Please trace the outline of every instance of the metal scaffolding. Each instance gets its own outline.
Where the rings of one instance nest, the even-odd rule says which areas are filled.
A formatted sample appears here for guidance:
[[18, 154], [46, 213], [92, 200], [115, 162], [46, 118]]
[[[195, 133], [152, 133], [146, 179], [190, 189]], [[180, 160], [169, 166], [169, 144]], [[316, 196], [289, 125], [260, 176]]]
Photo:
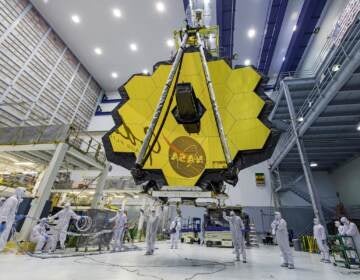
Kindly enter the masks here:
[[[359, 94], [360, 76], [360, 24], [358, 14], [352, 25], [348, 26], [346, 32], [341, 32], [342, 40], [332, 37], [331, 44], [325, 46], [327, 52], [320, 52], [321, 63], [312, 76], [302, 76], [302, 73], [291, 73], [280, 81], [273, 98], [276, 102], [270, 118], [282, 123], [287, 127], [280, 139], [269, 162], [271, 172], [279, 171], [303, 171], [309, 194], [309, 200], [312, 205], [315, 216], [324, 222], [325, 218], [322, 212], [322, 207], [315, 187], [310, 164], [311, 159], [319, 163], [319, 170], [331, 170], [358, 154], [360, 150], [360, 145], [356, 144], [360, 137], [355, 131], [360, 117], [360, 99], [355, 96]], [[343, 142], [339, 142], [340, 137]]]

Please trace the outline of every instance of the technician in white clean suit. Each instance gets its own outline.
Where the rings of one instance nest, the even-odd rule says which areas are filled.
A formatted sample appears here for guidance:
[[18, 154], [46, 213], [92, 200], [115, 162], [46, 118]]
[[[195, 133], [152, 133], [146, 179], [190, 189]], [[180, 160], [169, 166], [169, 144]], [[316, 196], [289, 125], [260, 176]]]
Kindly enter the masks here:
[[319, 248], [321, 256], [321, 262], [323, 262], [330, 263], [329, 248], [327, 244], [327, 239], [325, 229], [320, 223], [318, 219], [314, 217], [314, 221], [313, 234]]
[[3, 204], [1, 208], [0, 209], [0, 224], [2, 228], [1, 232], [0, 233], [0, 253], [5, 248], [6, 244], [11, 232], [11, 230], [15, 221], [17, 211], [19, 206], [22, 201], [23, 197], [25, 193], [25, 189], [23, 188], [16, 188], [15, 190], [15, 194], [7, 199]]
[[65, 205], [64, 209], [63, 209], [54, 215], [48, 218], [52, 220], [58, 218], [57, 224], [54, 228], [54, 236], [52, 248], [51, 247], [52, 251], [55, 251], [57, 242], [60, 241], [60, 243], [61, 249], [65, 249], [65, 243], [67, 235], [67, 232], [71, 218], [72, 219], [78, 220], [82, 217], [78, 215], [71, 209], [71, 205], [68, 201]]
[[160, 221], [160, 213], [156, 214], [156, 212], [155, 208], [151, 208], [151, 214], [145, 213], [141, 208], [141, 210], [144, 215], [144, 220], [145, 220], [147, 224], [146, 231], [146, 251], [145, 255], [153, 255], [155, 247], [156, 238], [158, 226]]
[[334, 223], [336, 228], [337, 228], [338, 233], [339, 235], [343, 235], [343, 231], [344, 227], [341, 225], [340, 221], [335, 221]]
[[36, 244], [35, 251], [35, 253], [41, 253], [46, 243], [51, 242], [50, 239], [49, 235], [47, 233], [47, 229], [46, 231], [47, 225], [47, 220], [46, 218], [42, 218], [38, 224], [33, 228], [30, 237], [30, 241]]
[[359, 255], [360, 255], [360, 234], [358, 229], [355, 223], [349, 221], [346, 217], [342, 217], [340, 221], [344, 226], [343, 235], [351, 236], [353, 240], [353, 244], [354, 243], [352, 247], [354, 247]]
[[171, 249], [178, 249], [178, 243], [180, 238], [181, 226], [181, 219], [179, 215], [178, 214], [172, 222], [171, 221], [170, 230], [170, 235], [171, 245]]
[[115, 222], [115, 225], [113, 231], [113, 236], [112, 238], [114, 242], [114, 246], [113, 249], [114, 251], [118, 251], [122, 249], [123, 245], [123, 239], [124, 235], [125, 225], [127, 222], [127, 216], [124, 212], [124, 210], [119, 210], [118, 212], [113, 218], [109, 219], [109, 222]]
[[275, 218], [271, 225], [273, 235], [275, 235], [277, 243], [280, 249], [283, 260], [282, 267], [287, 267], [290, 269], [294, 269], [294, 262], [291, 250], [289, 243], [289, 239], [288, 235], [287, 224], [285, 220], [282, 217], [280, 212], [275, 212]]
[[227, 221], [228, 221], [230, 226], [230, 230], [232, 234], [232, 240], [236, 256], [236, 260], [239, 261], [240, 259], [240, 251], [243, 259], [243, 263], [246, 263], [246, 256], [245, 243], [244, 239], [243, 232], [245, 229], [242, 219], [238, 216], [236, 215], [234, 211], [230, 211], [230, 217], [226, 216], [226, 212], [223, 212], [223, 218]]

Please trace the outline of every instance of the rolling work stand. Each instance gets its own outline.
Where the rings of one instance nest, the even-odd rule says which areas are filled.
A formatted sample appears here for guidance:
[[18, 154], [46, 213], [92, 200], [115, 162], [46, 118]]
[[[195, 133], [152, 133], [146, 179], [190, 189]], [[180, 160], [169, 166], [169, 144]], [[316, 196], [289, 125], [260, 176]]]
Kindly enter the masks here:
[[353, 267], [351, 266], [356, 266], [360, 268], [360, 258], [359, 254], [354, 247], [355, 246], [349, 246], [350, 244], [354, 244], [352, 237], [350, 236], [331, 235], [328, 238], [330, 245], [331, 253], [334, 259], [334, 265], [337, 266], [338, 264], [342, 264], [349, 269]]

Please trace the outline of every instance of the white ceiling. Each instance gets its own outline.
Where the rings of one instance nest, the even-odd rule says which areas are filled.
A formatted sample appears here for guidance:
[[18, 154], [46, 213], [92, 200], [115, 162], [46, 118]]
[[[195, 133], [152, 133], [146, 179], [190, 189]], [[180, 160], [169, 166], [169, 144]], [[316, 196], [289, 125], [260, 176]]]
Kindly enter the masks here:
[[[162, 0], [165, 6], [165, 12], [161, 13], [157, 11], [156, 6], [157, 0], [46, 0], [30, 0], [33, 4], [99, 83], [107, 91], [114, 91], [134, 73], [140, 73], [144, 69], [152, 70], [152, 67], [156, 62], [169, 59], [172, 51], [165, 42], [172, 37], [173, 31], [182, 27], [185, 17], [183, 1], [177, 0]], [[121, 19], [114, 17], [111, 11], [115, 8], [121, 9], [122, 15]], [[81, 19], [80, 24], [75, 24], [70, 18], [76, 13]], [[132, 52], [129, 47], [130, 43], [138, 44], [138, 52]], [[96, 55], [94, 50], [97, 46], [103, 50], [102, 55]], [[111, 78], [112, 71], [118, 73], [118, 79]]]
[[[259, 53], [261, 49], [267, 17], [268, 8], [272, 1], [270, 0], [242, 0], [236, 2], [235, 24], [234, 35], [234, 46], [233, 53], [237, 55], [233, 63], [235, 65], [244, 65], [245, 60], [249, 59], [252, 65], [257, 66]], [[247, 34], [249, 29], [255, 29], [255, 35], [253, 38], [249, 38]]]
[[[234, 35], [234, 48], [233, 52], [237, 54], [236, 59], [233, 63], [235, 65], [245, 65], [245, 60], [249, 59], [252, 65], [256, 67], [258, 66], [261, 50], [266, 29], [266, 23], [269, 10], [271, 8], [272, 0], [242, 0], [236, 2], [235, 26]], [[273, 76], [279, 72], [290, 41], [292, 37], [294, 25], [296, 25], [304, 0], [290, 0], [288, 4], [274, 52], [269, 72], [269, 76]], [[249, 29], [253, 29], [257, 32], [253, 38], [249, 38], [247, 34]]]
[[[98, 82], [102, 88], [109, 92], [114, 91], [135, 73], [140, 73], [144, 69], [152, 70], [152, 66], [157, 62], [169, 59], [174, 49], [167, 46], [166, 41], [172, 38], [174, 30], [177, 30], [184, 25], [185, 14], [182, 0], [30, 0]], [[244, 64], [246, 59], [250, 60], [252, 65], [257, 66], [266, 24], [268, 10], [271, 4], [271, 0], [242, 0], [237, 2], [236, 7], [234, 33], [234, 53], [237, 57], [233, 64]], [[292, 29], [296, 22], [304, 0], [293, 0], [289, 3], [275, 50], [269, 74], [272, 75], [278, 72], [281, 66], [283, 57], [286, 52], [292, 33]], [[216, 0], [210, 1], [211, 9], [211, 24], [216, 24]], [[156, 8], [156, 2], [164, 2], [165, 12], [159, 13]], [[115, 7], [120, 9], [122, 14], [121, 18], [114, 17], [112, 11]], [[74, 14], [79, 15], [81, 22], [76, 25], [70, 18]], [[138, 44], [138, 52], [132, 52], [129, 47], [130, 43]], [[247, 34], [249, 29], [253, 29], [257, 32], [253, 38], [249, 38]], [[102, 55], [96, 55], [93, 50], [97, 47], [102, 49]], [[119, 75], [115, 79], [110, 75], [115, 72]]]
[[273, 77], [275, 75], [279, 72], [284, 61], [287, 50], [294, 31], [293, 29], [297, 22], [304, 2], [304, 0], [292, 0], [288, 2], [282, 25], [274, 52], [272, 62], [269, 69], [269, 74], [268, 72], [269, 77]]

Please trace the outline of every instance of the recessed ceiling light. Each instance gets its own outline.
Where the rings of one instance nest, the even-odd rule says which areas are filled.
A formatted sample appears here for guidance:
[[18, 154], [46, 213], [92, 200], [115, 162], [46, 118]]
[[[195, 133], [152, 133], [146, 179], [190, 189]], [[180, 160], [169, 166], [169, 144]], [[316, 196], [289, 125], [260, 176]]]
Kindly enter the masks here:
[[115, 79], [118, 78], [118, 74], [116, 72], [112, 72], [111, 75], [111, 77]]
[[160, 1], [156, 3], [156, 7], [157, 11], [162, 12], [166, 11], [165, 10], [165, 6], [163, 2]]
[[244, 65], [247, 66], [249, 66], [251, 64], [251, 60], [249, 59], [245, 59], [244, 61]]
[[282, 58], [282, 61], [285, 61], [286, 57], [284, 55]]
[[131, 51], [137, 51], [138, 49], [137, 44], [133, 43], [131, 43], [130, 46], [129, 45]]
[[173, 39], [168, 39], [166, 42], [167, 46], [170, 47], [174, 47], [175, 43]]
[[357, 126], [357, 131], [360, 131], [360, 122]]
[[48, 0], [43, 0], [43, 1], [46, 5], [48, 2]]
[[98, 47], [97, 46], [94, 50], [95, 54], [100, 55], [103, 53], [102, 49]]
[[146, 75], [150, 73], [149, 72], [148, 69], [144, 69], [143, 68], [142, 73]]
[[315, 162], [311, 162], [310, 165], [310, 167], [316, 167], [319, 165]]
[[256, 30], [252, 28], [248, 30], [247, 34], [249, 38], [253, 38], [256, 34]]
[[298, 122], [303, 122], [304, 120], [304, 118], [302, 117], [300, 117], [296, 120], [298, 120]]
[[295, 32], [297, 28], [297, 25], [294, 25], [292, 31]]
[[204, 4], [206, 5], [210, 3], [210, 0], [204, 0]]
[[75, 14], [71, 16], [72, 21], [75, 23], [80, 23], [81, 20], [79, 16]]
[[120, 18], [122, 15], [121, 10], [117, 8], [114, 8], [113, 11], [113, 15], [118, 18]]

